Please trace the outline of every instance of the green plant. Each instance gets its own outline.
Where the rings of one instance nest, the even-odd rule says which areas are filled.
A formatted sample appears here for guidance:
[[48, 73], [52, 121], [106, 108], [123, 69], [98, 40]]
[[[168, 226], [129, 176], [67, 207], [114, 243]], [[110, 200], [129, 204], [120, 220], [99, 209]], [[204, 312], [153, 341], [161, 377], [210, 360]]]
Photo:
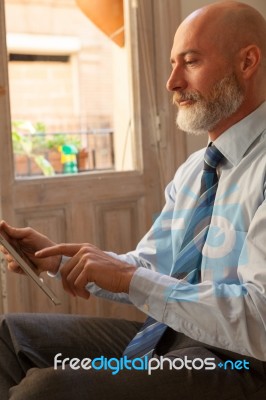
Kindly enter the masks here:
[[68, 135], [59, 133], [55, 133], [53, 134], [46, 140], [47, 148], [55, 150], [58, 150], [61, 146], [66, 145], [73, 145], [78, 149], [82, 148], [81, 147], [81, 142], [80, 138], [76, 135]]
[[12, 121], [12, 135], [13, 149], [14, 153], [19, 154], [23, 154], [34, 160], [41, 170], [45, 176], [53, 176], [55, 172], [52, 166], [42, 153], [41, 155], [42, 150], [46, 145], [46, 141], [44, 133], [45, 131], [45, 126], [40, 123], [34, 125], [29, 121]]

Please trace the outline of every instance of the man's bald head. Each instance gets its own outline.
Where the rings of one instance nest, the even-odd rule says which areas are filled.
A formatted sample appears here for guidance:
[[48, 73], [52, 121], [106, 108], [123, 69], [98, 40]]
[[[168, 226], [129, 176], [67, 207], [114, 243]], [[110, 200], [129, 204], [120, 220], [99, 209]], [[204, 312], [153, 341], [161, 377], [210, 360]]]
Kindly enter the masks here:
[[225, 53], [225, 55], [232, 56], [240, 49], [249, 45], [254, 44], [258, 46], [261, 51], [263, 62], [266, 68], [266, 22], [264, 18], [259, 12], [249, 5], [235, 1], [221, 1], [205, 6], [189, 15], [180, 26], [181, 29], [189, 25], [195, 27], [197, 34], [201, 36], [203, 40], [211, 41], [222, 49]]
[[174, 101], [178, 108], [178, 126], [184, 130], [196, 133], [208, 130], [211, 138], [215, 140], [221, 133], [256, 109], [266, 98], [266, 22], [262, 15], [252, 7], [236, 1], [219, 1], [195, 11], [184, 20], [177, 30], [171, 54], [172, 71], [167, 83], [167, 90], [174, 92]]

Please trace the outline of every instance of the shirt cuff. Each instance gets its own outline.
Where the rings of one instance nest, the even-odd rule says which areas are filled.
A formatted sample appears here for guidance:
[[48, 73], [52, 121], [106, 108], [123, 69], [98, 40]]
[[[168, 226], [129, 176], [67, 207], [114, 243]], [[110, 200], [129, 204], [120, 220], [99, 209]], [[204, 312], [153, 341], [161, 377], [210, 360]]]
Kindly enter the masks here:
[[151, 316], [158, 321], [163, 322], [163, 318], [167, 301], [169, 294], [167, 289], [170, 285], [173, 286], [173, 279], [167, 276], [151, 270], [141, 267], [139, 267], [134, 274], [130, 284], [129, 293], [129, 298], [133, 304], [145, 313]]
[[63, 265], [70, 259], [70, 257], [64, 256], [62, 256], [60, 264], [57, 272], [56, 273], [48, 272], [47, 271], [48, 276], [53, 277], [51, 278], [61, 279], [61, 275], [60, 270]]

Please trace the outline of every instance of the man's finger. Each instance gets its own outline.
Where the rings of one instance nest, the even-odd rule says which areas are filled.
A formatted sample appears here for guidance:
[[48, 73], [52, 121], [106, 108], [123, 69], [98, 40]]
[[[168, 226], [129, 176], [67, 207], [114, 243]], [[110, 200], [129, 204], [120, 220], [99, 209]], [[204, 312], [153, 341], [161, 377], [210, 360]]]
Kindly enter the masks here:
[[8, 270], [16, 273], [22, 274], [24, 275], [25, 273], [24, 272], [15, 261], [12, 261], [8, 263]]
[[35, 255], [36, 257], [43, 258], [56, 255], [63, 255], [72, 257], [73, 256], [79, 251], [82, 246], [82, 244], [60, 244], [54, 246], [48, 247], [36, 252]]
[[75, 284], [75, 290], [78, 296], [87, 299], [90, 297], [90, 293], [86, 290], [86, 286], [89, 280], [88, 281], [87, 271], [85, 271], [84, 268], [75, 281], [74, 286]]
[[76, 292], [73, 284], [76, 278], [79, 274], [79, 269], [77, 265], [76, 264], [75, 255], [74, 257], [64, 264], [60, 271], [61, 272], [62, 282], [65, 291], [72, 294], [76, 297]]
[[21, 239], [25, 238], [26, 235], [30, 228], [15, 228], [9, 225], [4, 221], [1, 221], [0, 225], [0, 229], [6, 233], [10, 238], [17, 239]]

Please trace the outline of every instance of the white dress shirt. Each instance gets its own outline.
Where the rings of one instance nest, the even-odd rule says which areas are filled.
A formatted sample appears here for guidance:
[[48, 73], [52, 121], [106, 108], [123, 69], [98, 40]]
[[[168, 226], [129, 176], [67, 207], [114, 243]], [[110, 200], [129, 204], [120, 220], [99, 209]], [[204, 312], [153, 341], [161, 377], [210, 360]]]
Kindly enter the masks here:
[[266, 361], [266, 167], [266, 101], [259, 108], [219, 136], [214, 143], [226, 158], [219, 168], [219, 181], [210, 228], [203, 250], [201, 269], [201, 281], [197, 284], [192, 284], [191, 278], [195, 273], [195, 266], [192, 265], [186, 277], [180, 280], [169, 276], [174, 272], [178, 272], [178, 262], [176, 263], [186, 228], [198, 200], [205, 148], [193, 154], [178, 170], [173, 180], [165, 190], [166, 204], [150, 230], [140, 242], [135, 250], [124, 255], [110, 254], [138, 267], [131, 282], [129, 295], [123, 294], [114, 294], [103, 290], [91, 283], [86, 287], [93, 293], [113, 300], [129, 301], [145, 313], [196, 340], [221, 348]]

